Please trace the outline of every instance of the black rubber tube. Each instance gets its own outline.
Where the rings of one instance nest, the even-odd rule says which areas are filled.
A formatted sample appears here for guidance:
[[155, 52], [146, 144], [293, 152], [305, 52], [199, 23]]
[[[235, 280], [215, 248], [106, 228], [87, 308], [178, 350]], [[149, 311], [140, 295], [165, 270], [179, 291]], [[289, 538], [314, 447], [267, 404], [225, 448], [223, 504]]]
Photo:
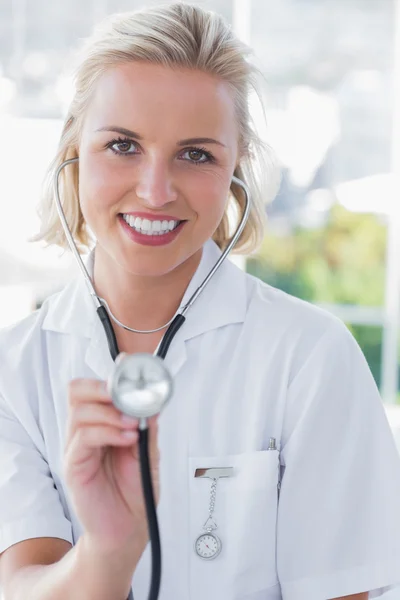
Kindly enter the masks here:
[[185, 317], [179, 313], [173, 320], [163, 338], [158, 351], [156, 355], [163, 359], [164, 359], [166, 355], [170, 345], [175, 335], [185, 321]]
[[[157, 600], [158, 598], [161, 581], [161, 550], [159, 530], [155, 505], [154, 495], [151, 477], [151, 473], [149, 457], [149, 429], [139, 430], [139, 450], [141, 474], [142, 486], [146, 509], [149, 531], [149, 536], [151, 544], [152, 559], [151, 578], [151, 585], [148, 597], [148, 600]], [[131, 589], [127, 600], [134, 600], [132, 589]]]
[[161, 554], [160, 539], [153, 488], [151, 477], [151, 471], [149, 457], [149, 429], [139, 430], [139, 447], [140, 461], [142, 481], [142, 485], [146, 508], [149, 531], [149, 537], [151, 542], [152, 560], [152, 570], [151, 585], [148, 597], [148, 600], [157, 600], [158, 598], [161, 580]]
[[97, 307], [97, 313], [101, 321], [106, 334], [107, 341], [112, 359], [115, 361], [119, 353], [119, 350], [114, 330], [107, 312], [104, 306]]
[[[151, 475], [149, 456], [149, 429], [139, 430], [139, 451], [142, 485], [147, 515], [152, 556], [151, 585], [148, 600], [157, 600], [158, 598], [161, 581], [161, 553], [160, 538]], [[110, 352], [114, 362], [119, 354], [118, 345], [113, 327], [108, 314], [104, 306], [97, 307], [97, 312], [105, 331]], [[171, 343], [175, 335], [185, 321], [185, 317], [179, 314], [173, 320], [164, 336], [157, 353], [160, 358], [164, 359]], [[134, 600], [132, 589], [131, 588], [127, 600]]]

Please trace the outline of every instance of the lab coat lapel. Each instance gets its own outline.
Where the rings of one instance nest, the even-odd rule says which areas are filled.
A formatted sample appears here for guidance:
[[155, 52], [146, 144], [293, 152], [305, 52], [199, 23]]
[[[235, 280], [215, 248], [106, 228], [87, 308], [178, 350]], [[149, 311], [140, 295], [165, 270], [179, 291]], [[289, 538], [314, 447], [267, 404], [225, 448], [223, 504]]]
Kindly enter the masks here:
[[[175, 336], [168, 351], [165, 361], [173, 376], [176, 376], [187, 358], [188, 349], [187, 345], [188, 341], [209, 331], [234, 323], [243, 322], [246, 314], [246, 275], [227, 258], [208, 283], [186, 314], [184, 323]], [[187, 304], [196, 290], [203, 282], [220, 257], [222, 253], [214, 241], [210, 240], [204, 245], [200, 263], [185, 292], [178, 313]]]
[[106, 337], [103, 327], [99, 319], [97, 318], [93, 323], [92, 334], [85, 355], [85, 363], [93, 372], [96, 376], [102, 380], [108, 380], [114, 368], [114, 362], [110, 354]]
[[[219, 268], [186, 314], [186, 321], [182, 327], [182, 337], [187, 341], [208, 331], [232, 324], [243, 322], [247, 311], [246, 274], [235, 265], [227, 258]], [[209, 240], [204, 246], [200, 264], [185, 293], [181, 306], [183, 306], [188, 302], [195, 291], [201, 284], [219, 259], [222, 253], [214, 241]]]
[[185, 341], [183, 335], [183, 331], [185, 327], [185, 322], [180, 330], [175, 336], [170, 346], [166, 356], [164, 360], [166, 365], [170, 372], [172, 376], [176, 376], [182, 367], [185, 362], [187, 358], [187, 351]]

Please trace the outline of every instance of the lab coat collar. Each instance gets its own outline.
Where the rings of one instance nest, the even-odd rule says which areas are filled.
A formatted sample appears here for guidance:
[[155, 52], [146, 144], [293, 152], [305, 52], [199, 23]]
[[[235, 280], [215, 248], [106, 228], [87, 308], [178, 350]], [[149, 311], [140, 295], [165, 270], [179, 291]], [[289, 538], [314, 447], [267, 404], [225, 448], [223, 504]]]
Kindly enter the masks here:
[[[43, 308], [48, 310], [42, 324], [42, 329], [59, 333], [71, 334], [77, 336], [90, 338], [92, 332], [93, 322], [97, 317], [94, 303], [90, 295], [87, 285], [82, 276], [74, 279], [69, 283], [59, 292], [53, 295], [45, 301]], [[93, 270], [93, 250], [88, 258], [84, 261], [90, 276], [92, 276]]]
[[[185, 314], [186, 321], [182, 327], [182, 336], [186, 340], [223, 326], [244, 321], [246, 312], [246, 274], [228, 259], [218, 269], [194, 303]], [[193, 294], [207, 276], [220, 257], [222, 252], [214, 241], [210, 240], [204, 246], [201, 261], [185, 293], [181, 303], [182, 307], [187, 303]]]
[[[246, 275], [227, 258], [217, 271], [186, 314], [186, 321], [176, 335], [165, 359], [174, 375], [186, 359], [186, 351], [184, 342], [208, 331], [230, 324], [244, 321], [246, 310]], [[97, 315], [94, 304], [83, 277], [79, 277], [68, 285], [64, 290], [49, 302], [47, 314], [42, 326], [43, 329], [90, 339], [86, 354], [86, 362], [94, 372], [102, 378], [106, 378], [113, 368], [113, 362], [110, 356], [103, 328]], [[214, 241], [210, 240], [204, 245], [200, 263], [182, 299], [181, 307], [185, 305], [208, 274], [221, 255], [221, 251]], [[86, 258], [86, 266], [91, 277], [93, 273], [94, 257], [95, 249]]]

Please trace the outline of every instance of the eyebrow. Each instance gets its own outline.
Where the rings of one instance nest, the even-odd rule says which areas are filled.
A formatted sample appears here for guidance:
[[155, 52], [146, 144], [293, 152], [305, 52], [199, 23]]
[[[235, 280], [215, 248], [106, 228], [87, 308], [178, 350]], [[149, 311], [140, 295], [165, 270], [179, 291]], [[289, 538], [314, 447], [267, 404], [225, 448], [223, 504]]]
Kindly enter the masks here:
[[[223, 143], [219, 141], [212, 138], [206, 137], [198, 137], [194, 138], [189, 138], [178, 141], [177, 144], [179, 146], [183, 146], [191, 144], [204, 144], [206, 143], [219, 145], [223, 147], [227, 147]], [[96, 130], [98, 132], [113, 132], [140, 140], [144, 138], [137, 133], [128, 129], [116, 126], [107, 126]]]

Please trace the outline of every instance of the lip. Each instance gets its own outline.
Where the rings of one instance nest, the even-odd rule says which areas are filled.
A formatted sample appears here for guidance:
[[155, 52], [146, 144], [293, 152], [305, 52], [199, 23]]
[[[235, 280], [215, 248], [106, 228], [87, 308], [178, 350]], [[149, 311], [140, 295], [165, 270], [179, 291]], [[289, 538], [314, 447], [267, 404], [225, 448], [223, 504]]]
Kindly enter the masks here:
[[169, 221], [173, 220], [176, 221], [182, 221], [185, 219], [179, 219], [178, 217], [174, 216], [167, 215], [142, 212], [124, 212], [119, 214], [124, 215], [122, 214], [137, 217], [144, 219], [147, 219], [153, 221], [159, 220], [160, 221], [166, 220]]
[[129, 226], [123, 218], [121, 213], [118, 218], [118, 220], [125, 234], [134, 242], [144, 246], [163, 246], [172, 242], [180, 233], [186, 224], [186, 221], [182, 221], [174, 230], [162, 235], [144, 235], [139, 233]]

